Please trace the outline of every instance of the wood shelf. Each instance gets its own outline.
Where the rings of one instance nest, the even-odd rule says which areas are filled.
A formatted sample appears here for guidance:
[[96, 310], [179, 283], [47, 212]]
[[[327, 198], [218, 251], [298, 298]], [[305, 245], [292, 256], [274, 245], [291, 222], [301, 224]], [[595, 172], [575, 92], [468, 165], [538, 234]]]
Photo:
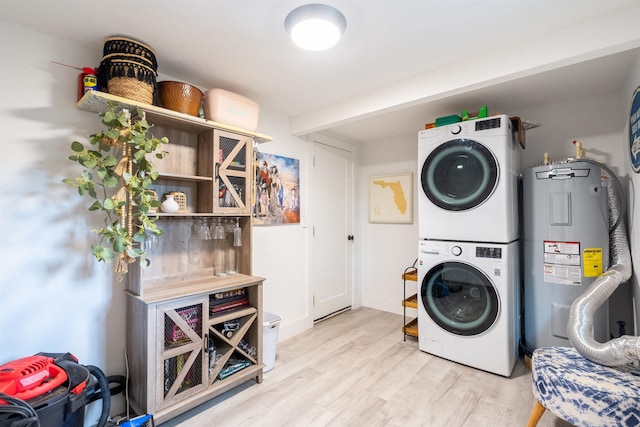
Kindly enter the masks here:
[[417, 294], [415, 294], [402, 301], [402, 304], [404, 307], [416, 309], [418, 308]]
[[109, 108], [109, 102], [131, 108], [142, 108], [147, 114], [147, 118], [150, 123], [161, 125], [170, 123], [172, 127], [190, 131], [196, 131], [208, 128], [212, 128], [220, 129], [252, 137], [258, 143], [272, 141], [273, 137], [259, 133], [190, 115], [148, 104], [142, 103], [132, 100], [102, 92], [90, 90], [78, 101], [76, 105], [78, 109], [91, 112], [98, 113], [105, 111]]
[[[127, 356], [131, 367], [130, 404], [137, 413], [152, 413], [159, 424], [249, 380], [261, 383], [263, 370], [262, 289], [264, 278], [251, 275], [251, 191], [253, 187], [253, 147], [255, 142], [272, 141], [269, 136], [100, 92], [88, 91], [77, 104], [78, 109], [97, 113], [109, 111], [111, 103], [133, 110], [140, 109], [157, 138], [166, 137], [170, 143], [162, 148], [168, 155], [153, 161], [159, 175], [149, 188], [155, 191], [159, 198], [174, 191], [185, 193], [185, 213], [154, 213], [164, 234], [147, 247], [147, 264], [143, 267], [139, 261], [130, 265], [127, 284]], [[210, 217], [239, 226], [241, 231], [241, 245], [231, 247], [231, 241], [222, 253], [211, 239], [196, 230], [196, 225], [205, 226]], [[215, 293], [241, 290], [247, 301], [242, 307], [210, 315], [215, 305]], [[224, 274], [229, 270], [220, 263], [223, 254], [236, 261], [233, 274]], [[224, 321], [237, 321], [239, 327], [230, 332], [225, 330]]]
[[[148, 216], [156, 216], [164, 218], [174, 218], [172, 217], [179, 218], [181, 217], [186, 218], [197, 218], [204, 217], [202, 218], [215, 217], [219, 217], [222, 215], [215, 213], [192, 212], [178, 213], [173, 213], [158, 212], [151, 214]], [[241, 216], [240, 214], [236, 216]]]
[[405, 280], [413, 281], [417, 281], [417, 270], [412, 270], [414, 271], [410, 271], [402, 275], [402, 279]]
[[265, 278], [238, 273], [221, 277], [212, 276], [208, 277], [200, 277], [179, 281], [173, 278], [168, 278], [165, 285], [156, 287], [149, 290], [142, 296], [132, 294], [132, 296], [146, 303], [156, 303], [181, 297], [185, 297], [207, 293], [212, 293], [263, 282]]
[[[418, 278], [417, 269], [414, 267], [408, 267], [401, 276], [403, 281], [403, 287], [404, 289], [403, 294], [404, 298], [401, 302], [403, 309], [403, 325], [402, 329], [405, 341], [407, 336], [418, 337], [418, 325], [417, 318], [410, 318], [407, 313], [407, 309], [416, 310], [418, 309], [418, 288], [411, 296], [407, 296], [407, 282], [417, 282]], [[414, 288], [414, 285], [410, 286]]]
[[176, 180], [181, 181], [200, 182], [213, 181], [213, 177], [209, 176], [198, 176], [178, 174], [159, 172], [159, 178]]
[[410, 320], [404, 327], [403, 325], [403, 333], [414, 337], [418, 337], [418, 326], [417, 319], [418, 318]]
[[209, 325], [216, 325], [224, 322], [230, 320], [246, 316], [253, 314], [257, 311], [255, 307], [250, 306], [248, 307], [242, 308], [209, 316]]

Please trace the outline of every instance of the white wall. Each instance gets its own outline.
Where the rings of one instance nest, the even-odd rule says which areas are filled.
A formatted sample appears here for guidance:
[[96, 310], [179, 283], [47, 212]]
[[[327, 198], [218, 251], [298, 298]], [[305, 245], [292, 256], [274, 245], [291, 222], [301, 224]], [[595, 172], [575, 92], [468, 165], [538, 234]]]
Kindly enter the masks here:
[[[358, 252], [356, 264], [359, 272], [362, 300], [364, 306], [395, 313], [402, 313], [403, 285], [401, 276], [405, 268], [413, 265], [417, 255], [418, 234], [417, 211], [417, 180], [416, 176], [417, 164], [417, 133], [398, 136], [388, 140], [371, 141], [364, 144], [359, 151], [359, 162], [358, 210], [356, 242]], [[392, 224], [368, 223], [369, 180], [372, 176], [398, 173], [412, 172], [414, 177], [413, 200], [413, 224]], [[410, 283], [414, 288], [416, 284]]]
[[[97, 365], [108, 375], [124, 373], [125, 300], [123, 290], [125, 285], [113, 276], [111, 267], [98, 264], [90, 253], [90, 244], [95, 242], [91, 229], [100, 225], [96, 218], [88, 214], [86, 201], [77, 195], [75, 190], [62, 183], [63, 178], [73, 176], [79, 172], [68, 158], [72, 140], [86, 140], [87, 136], [99, 130], [97, 115], [75, 109], [78, 71], [51, 63], [55, 61], [80, 67], [99, 63], [99, 54], [0, 20], [0, 39], [7, 41], [0, 46], [0, 123], [3, 129], [1, 141], [3, 166], [0, 170], [0, 292], [2, 299], [0, 314], [0, 363], [41, 352], [74, 353], [83, 364]], [[113, 398], [113, 411], [121, 411], [125, 408], [123, 399]], [[98, 407], [94, 407], [87, 420], [96, 420]]]
[[625, 158], [625, 171], [626, 185], [628, 193], [628, 210], [627, 214], [628, 222], [628, 230], [632, 259], [634, 273], [630, 282], [633, 290], [635, 305], [635, 326], [636, 335], [640, 335], [639, 331], [640, 329], [640, 173], [633, 172], [631, 165], [629, 150], [629, 115], [633, 93], [640, 85], [640, 54], [639, 54], [626, 80], [621, 93], [621, 101], [623, 133], [620, 146]]
[[253, 274], [266, 278], [263, 289], [265, 310], [278, 314], [282, 317], [278, 339], [282, 341], [313, 326], [313, 320], [308, 275], [308, 246], [309, 196], [312, 190], [309, 185], [309, 143], [290, 134], [288, 120], [282, 116], [263, 110], [260, 115], [259, 128], [260, 132], [272, 136], [274, 141], [258, 145], [258, 151], [298, 159], [300, 167], [300, 175], [301, 223], [276, 226], [253, 226]]
[[519, 111], [514, 113], [525, 119], [541, 124], [541, 126], [528, 131], [526, 136], [527, 142], [525, 150], [521, 151], [521, 164], [522, 170], [542, 163], [544, 152], [548, 152], [550, 159], [565, 159], [576, 155], [574, 140], [582, 141], [584, 156], [606, 163], [620, 177], [624, 169], [624, 153], [617, 149], [621, 137], [620, 118], [623, 113], [620, 107], [619, 95], [614, 92], [605, 96], [591, 97], [549, 105], [544, 107]]
[[121, 357], [123, 345], [112, 346], [110, 340], [117, 339], [125, 333], [121, 310], [123, 284], [114, 280], [110, 268], [95, 263], [90, 253], [91, 228], [98, 225], [87, 213], [84, 201], [60, 180], [77, 172], [68, 158], [71, 142], [96, 131], [96, 116], [75, 109], [77, 71], [53, 64], [52, 60], [79, 66], [100, 62], [98, 54], [2, 21], [0, 32], [2, 40], [13, 40], [0, 46], [1, 77], [0, 82], [0, 121], [2, 125], [2, 152], [3, 166], [0, 170], [0, 261], [2, 273], [0, 277], [0, 294], [4, 297], [0, 314], [0, 340], [2, 347], [0, 358], [4, 361], [42, 351], [75, 353], [83, 362], [119, 371], [123, 364], [113, 360]]

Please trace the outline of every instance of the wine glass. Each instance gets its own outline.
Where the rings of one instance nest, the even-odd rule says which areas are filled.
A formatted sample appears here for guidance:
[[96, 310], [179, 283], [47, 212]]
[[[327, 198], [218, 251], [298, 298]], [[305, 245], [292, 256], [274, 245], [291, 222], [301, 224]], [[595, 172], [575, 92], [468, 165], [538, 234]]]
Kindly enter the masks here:
[[211, 238], [209, 227], [205, 218], [201, 218], [198, 227], [198, 238], [202, 240], [210, 240]]
[[143, 245], [144, 252], [148, 252], [153, 249], [157, 246], [159, 240], [157, 235], [154, 233], [146, 229], [145, 233], [145, 237]]

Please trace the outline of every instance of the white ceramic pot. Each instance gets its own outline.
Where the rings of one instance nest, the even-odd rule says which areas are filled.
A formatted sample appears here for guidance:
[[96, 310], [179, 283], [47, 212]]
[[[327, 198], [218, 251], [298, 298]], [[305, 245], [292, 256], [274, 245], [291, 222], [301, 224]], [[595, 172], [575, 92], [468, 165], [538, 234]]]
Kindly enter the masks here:
[[174, 213], [178, 211], [179, 209], [179, 205], [177, 201], [175, 200], [173, 195], [166, 195], [164, 200], [161, 204], [161, 210], [166, 213]]

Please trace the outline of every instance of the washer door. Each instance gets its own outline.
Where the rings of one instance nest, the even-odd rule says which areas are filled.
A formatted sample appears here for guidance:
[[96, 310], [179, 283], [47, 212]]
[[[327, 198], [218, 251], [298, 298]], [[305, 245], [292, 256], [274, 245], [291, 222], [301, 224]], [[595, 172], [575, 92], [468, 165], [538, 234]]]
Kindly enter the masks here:
[[422, 189], [430, 201], [437, 206], [450, 211], [460, 211], [474, 208], [482, 203], [490, 197], [498, 183], [498, 168], [496, 159], [486, 147], [478, 142], [468, 139], [455, 139], [442, 144], [432, 151], [423, 164], [421, 175]]
[[471, 336], [480, 334], [490, 329], [497, 319], [500, 309], [499, 299], [494, 286], [486, 275], [474, 266], [458, 262], [445, 262], [435, 266], [426, 273], [421, 285], [421, 296], [423, 305], [430, 318], [443, 329], [454, 334], [465, 336]]

